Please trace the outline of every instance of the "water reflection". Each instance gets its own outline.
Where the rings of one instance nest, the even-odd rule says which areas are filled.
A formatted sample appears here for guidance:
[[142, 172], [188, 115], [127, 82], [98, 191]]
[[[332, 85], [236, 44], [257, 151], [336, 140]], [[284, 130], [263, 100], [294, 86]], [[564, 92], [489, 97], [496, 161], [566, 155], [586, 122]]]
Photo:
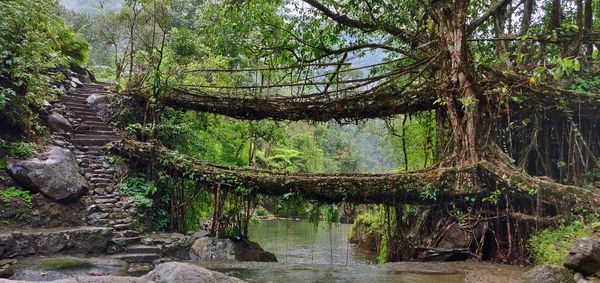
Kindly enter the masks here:
[[351, 224], [339, 224], [322, 222], [316, 225], [307, 221], [281, 220], [270, 220], [251, 223], [249, 230], [249, 236], [253, 241], [257, 241], [264, 249], [273, 253], [276, 255], [280, 263], [287, 263], [345, 265], [350, 265], [360, 263], [373, 263], [375, 259], [373, 255], [366, 252], [358, 248], [354, 245], [348, 242], [348, 235]]

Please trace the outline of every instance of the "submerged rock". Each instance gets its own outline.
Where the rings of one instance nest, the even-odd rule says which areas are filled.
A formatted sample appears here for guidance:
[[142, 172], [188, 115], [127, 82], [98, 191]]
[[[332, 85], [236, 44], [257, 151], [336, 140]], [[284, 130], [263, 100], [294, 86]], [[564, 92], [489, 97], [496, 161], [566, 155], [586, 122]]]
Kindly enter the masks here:
[[245, 282], [245, 281], [217, 272], [206, 269], [199, 266], [188, 263], [172, 262], [167, 262], [159, 265], [152, 271], [143, 277], [142, 278], [159, 283], [196, 283], [213, 282], [232, 283]]
[[47, 153], [47, 159], [43, 160], [36, 158], [29, 160], [22, 161], [22, 160], [9, 162], [8, 168], [11, 175], [15, 180], [23, 186], [34, 191], [40, 192], [51, 199], [60, 202], [67, 202], [75, 200], [86, 193], [89, 188], [89, 184], [80, 172], [75, 158], [73, 154], [70, 150], [56, 146], [53, 146]]
[[577, 239], [571, 248], [565, 261], [564, 266], [570, 269], [583, 274], [584, 276], [588, 276], [600, 271], [600, 241], [598, 240], [587, 238]]
[[539, 265], [524, 273], [521, 278], [523, 283], [553, 283], [574, 282], [572, 276], [569, 271], [565, 268], [558, 265]]

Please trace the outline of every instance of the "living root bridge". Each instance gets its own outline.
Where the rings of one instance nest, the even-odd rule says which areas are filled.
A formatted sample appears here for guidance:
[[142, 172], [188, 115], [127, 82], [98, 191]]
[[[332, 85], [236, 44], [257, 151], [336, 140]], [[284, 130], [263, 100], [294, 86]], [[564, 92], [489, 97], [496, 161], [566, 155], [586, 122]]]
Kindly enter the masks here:
[[[196, 176], [197, 181], [210, 186], [219, 184], [223, 187], [232, 189], [243, 187], [252, 189], [253, 193], [276, 196], [292, 193], [304, 198], [331, 203], [345, 202], [362, 203], [377, 203], [388, 204], [401, 203], [430, 205], [440, 202], [464, 202], [466, 195], [481, 198], [491, 194], [495, 189], [510, 188], [517, 199], [536, 199], [528, 193], [530, 188], [536, 188], [542, 191], [540, 201], [544, 204], [576, 205], [580, 203], [589, 204], [591, 193], [576, 187], [560, 185], [549, 181], [530, 177], [525, 174], [510, 174], [509, 169], [496, 172], [490, 171], [499, 165], [488, 162], [484, 162], [461, 168], [432, 168], [428, 170], [388, 174], [320, 174], [284, 173], [257, 169], [237, 168], [209, 165], [161, 146], [130, 140], [122, 140], [112, 147], [112, 151], [147, 165], [153, 160], [152, 153], [154, 153], [157, 168], [175, 176], [187, 177]], [[475, 179], [480, 183], [475, 189], [461, 185]]]
[[179, 109], [188, 109], [225, 115], [234, 118], [249, 120], [258, 120], [265, 119], [298, 121], [299, 120], [328, 121], [332, 119], [339, 120], [345, 120], [387, 117], [402, 113], [414, 113], [433, 109], [433, 99], [424, 97], [427, 91], [408, 92], [400, 93], [389, 92], [362, 94], [355, 94], [342, 97], [330, 97], [326, 95], [315, 97], [303, 97], [299, 96], [289, 97], [259, 97], [222, 94], [215, 94], [183, 88], [176, 88], [171, 90], [167, 96], [160, 98], [165, 105]]

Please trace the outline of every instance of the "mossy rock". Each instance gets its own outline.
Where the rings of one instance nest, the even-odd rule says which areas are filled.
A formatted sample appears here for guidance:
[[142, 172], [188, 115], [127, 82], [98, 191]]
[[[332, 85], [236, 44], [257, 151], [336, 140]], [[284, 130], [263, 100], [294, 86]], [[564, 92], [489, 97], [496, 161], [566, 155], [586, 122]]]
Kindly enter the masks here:
[[541, 282], [550, 283], [574, 283], [573, 274], [569, 270], [561, 266], [557, 265], [539, 265], [526, 272], [525, 272], [521, 278], [521, 282], [526, 283], [537, 283]]
[[277, 258], [273, 253], [265, 251], [258, 243], [246, 240], [234, 240], [234, 248], [235, 256], [236, 260], [241, 261], [267, 262], [277, 262]]
[[84, 259], [72, 257], [61, 257], [57, 258], [49, 258], [45, 259], [38, 263], [38, 268], [48, 270], [56, 270], [77, 269], [84, 269], [93, 267], [95, 265], [90, 261]]

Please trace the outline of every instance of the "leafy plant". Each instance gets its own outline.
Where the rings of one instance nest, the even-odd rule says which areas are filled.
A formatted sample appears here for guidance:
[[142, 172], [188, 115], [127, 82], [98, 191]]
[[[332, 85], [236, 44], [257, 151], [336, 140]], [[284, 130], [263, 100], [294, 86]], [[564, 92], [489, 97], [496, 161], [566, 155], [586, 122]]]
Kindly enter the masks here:
[[439, 192], [439, 188], [438, 188], [434, 186], [427, 186], [426, 188], [419, 193], [420, 197], [425, 200], [437, 200]]
[[21, 142], [12, 142], [14, 143], [10, 143], [7, 147], [8, 156], [9, 156], [20, 159], [25, 159], [33, 157], [35, 155], [37, 146], [33, 143]]
[[149, 207], [153, 206], [153, 200], [149, 197], [156, 193], [157, 189], [154, 182], [150, 181], [143, 175], [139, 175], [134, 177], [130, 177], [124, 180], [118, 187], [119, 191], [123, 193], [132, 199], [134, 203], [142, 206]]
[[1, 191], [0, 192], [0, 199], [7, 201], [16, 200], [20, 199], [28, 208], [31, 208], [32, 204], [32, 200], [29, 191], [26, 191], [18, 189], [14, 187], [9, 187], [8, 189]]

